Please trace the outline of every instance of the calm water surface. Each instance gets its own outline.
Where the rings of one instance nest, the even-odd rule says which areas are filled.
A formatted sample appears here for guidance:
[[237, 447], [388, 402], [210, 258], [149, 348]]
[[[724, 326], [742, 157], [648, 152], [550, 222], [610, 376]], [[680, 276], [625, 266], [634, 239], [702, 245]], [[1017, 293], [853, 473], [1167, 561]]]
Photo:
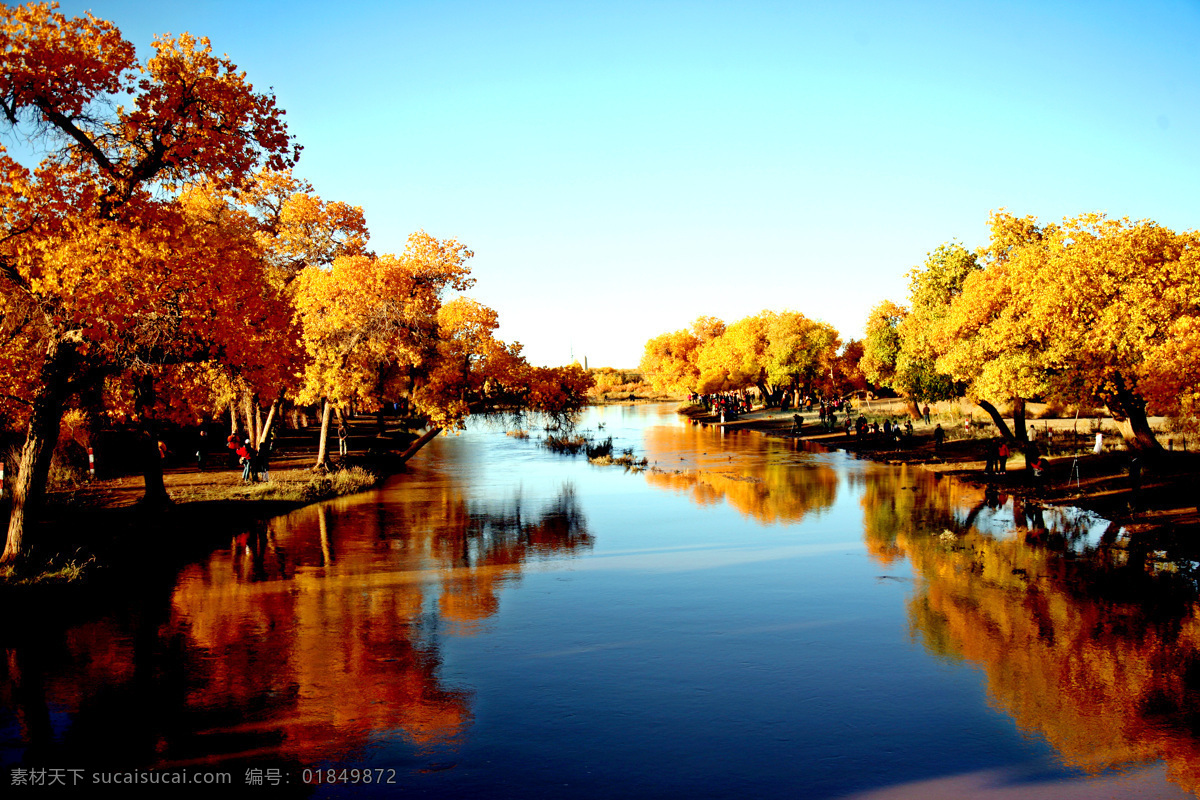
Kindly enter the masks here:
[[[793, 442], [688, 425], [664, 406], [591, 409], [582, 424], [649, 459], [656, 468], [640, 473], [557, 455], [485, 425], [435, 441], [380, 491], [301, 510], [247, 533], [166, 581], [132, 589], [128, 597], [4, 641], [0, 747], [7, 784], [16, 768], [227, 770], [239, 795], [268, 794], [273, 787], [245, 785], [260, 776], [288, 794], [455, 797], [1192, 797], [1200, 788], [1200, 640], [1193, 565], [1139, 547], [1101, 520], [982, 495], [924, 472], [804, 451]], [[392, 785], [346, 784], [367, 768]]]

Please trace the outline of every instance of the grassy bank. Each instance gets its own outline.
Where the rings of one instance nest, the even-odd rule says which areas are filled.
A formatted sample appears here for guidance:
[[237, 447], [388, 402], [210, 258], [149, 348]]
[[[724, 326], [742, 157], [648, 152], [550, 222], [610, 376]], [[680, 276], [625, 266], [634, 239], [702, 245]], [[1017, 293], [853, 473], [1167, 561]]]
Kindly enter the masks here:
[[224, 537], [227, 531], [291, 511], [308, 504], [352, 494], [377, 486], [382, 480], [378, 473], [357, 466], [321, 474], [299, 468], [272, 469], [270, 481], [244, 484], [235, 470], [169, 472], [163, 477], [172, 501], [167, 506], [150, 508], [140, 504], [141, 479], [123, 478], [80, 485], [48, 494], [46, 511], [37, 528], [37, 546], [22, 565], [0, 567], [0, 590], [29, 589], [88, 583], [101, 576], [118, 572], [126, 564], [144, 565], [146, 552], [168, 560], [180, 552], [190, 553]]
[[[167, 463], [163, 478], [171, 502], [162, 508], [143, 505], [144, 481], [140, 475], [119, 475], [106, 479], [61, 481], [47, 493], [46, 506], [29, 538], [36, 544], [20, 567], [0, 566], [0, 596], [52, 590], [50, 594], [61, 594], [64, 587], [83, 587], [107, 582], [138, 569], [202, 556], [226, 539], [230, 530], [237, 531], [308, 504], [359, 492], [379, 485], [385, 476], [404, 467], [388, 455], [413, 438], [381, 437], [375, 420], [363, 418], [350, 423], [349, 453], [341, 467], [330, 472], [314, 472], [317, 433], [315, 428], [282, 431], [267, 482], [242, 483], [241, 470], [224, 450], [212, 451], [208, 469], [200, 471], [194, 462]], [[7, 502], [0, 511], [7, 517]]]
[[270, 481], [247, 484], [212, 483], [191, 485], [173, 492], [172, 497], [176, 504], [217, 501], [251, 502], [268, 500], [301, 503], [309, 503], [355, 493], [376, 486], [380, 479], [374, 472], [356, 466], [327, 473], [316, 474], [307, 469], [272, 470]]

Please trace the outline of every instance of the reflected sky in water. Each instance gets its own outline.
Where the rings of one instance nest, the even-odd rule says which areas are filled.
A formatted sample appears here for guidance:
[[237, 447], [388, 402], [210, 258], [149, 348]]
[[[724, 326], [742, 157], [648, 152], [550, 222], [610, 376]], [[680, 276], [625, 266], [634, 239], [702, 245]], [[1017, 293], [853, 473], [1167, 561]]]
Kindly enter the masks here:
[[166, 767], [201, 764], [231, 770], [240, 783], [246, 768], [281, 769], [292, 795], [339, 796], [347, 787], [300, 786], [305, 768], [394, 769], [396, 786], [356, 788], [359, 795], [417, 792], [434, 797], [740, 797], [1125, 796], [1193, 796], [1200, 637], [1190, 574], [1177, 562], [1098, 520], [993, 496], [916, 470], [859, 462], [840, 453], [807, 453], [793, 441], [690, 425], [662, 406], [593, 408], [580, 424], [652, 463], [644, 473], [557, 455], [485, 424], [436, 440], [382, 490], [303, 509], [250, 530], [230, 532], [228, 544], [167, 582], [154, 582], [38, 630], [6, 634], [2, 725], [4, 765]]

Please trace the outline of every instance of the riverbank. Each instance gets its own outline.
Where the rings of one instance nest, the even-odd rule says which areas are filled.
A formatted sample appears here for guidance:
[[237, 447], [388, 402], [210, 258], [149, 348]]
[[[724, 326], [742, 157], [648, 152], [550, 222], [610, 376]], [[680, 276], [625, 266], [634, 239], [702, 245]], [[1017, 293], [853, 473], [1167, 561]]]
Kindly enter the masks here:
[[[212, 452], [203, 471], [191, 460], [165, 464], [163, 479], [172, 503], [158, 508], [143, 505], [144, 481], [141, 475], [126, 475], [54, 488], [48, 493], [45, 510], [31, 538], [38, 542], [23, 566], [0, 568], [0, 599], [13, 592], [23, 596], [49, 588], [59, 593], [63, 588], [108, 583], [152, 563], [183, 561], [228, 537], [230, 531], [245, 530], [310, 504], [371, 489], [404, 466], [395, 454], [413, 438], [377, 436], [374, 418], [350, 422], [349, 453], [330, 473], [314, 473], [319, 428], [283, 432], [270, 465], [269, 480], [244, 484], [240, 467], [226, 451]], [[336, 450], [337, 440], [332, 437], [330, 445]]]
[[[799, 414], [805, 420], [798, 435], [793, 429], [795, 411], [759, 410], [722, 424], [717, 416], [693, 409], [688, 415], [696, 425], [721, 425], [728, 430], [755, 430], [770, 436], [798, 439], [813, 448], [845, 450], [860, 457], [885, 463], [918, 465], [953, 479], [1052, 504], [1069, 505], [1091, 510], [1126, 529], [1189, 535], [1200, 533], [1200, 479], [1200, 453], [1171, 451], [1153, 463], [1134, 463], [1136, 478], [1131, 473], [1130, 453], [1112, 446], [1116, 439], [1109, 431], [1108, 444], [1098, 455], [1083, 443], [1094, 442], [1094, 433], [1085, 419], [1083, 434], [1077, 434], [1079, 422], [1073, 419], [1040, 419], [1030, 422], [1044, 450], [1049, 450], [1047, 475], [1035, 486], [1022, 454], [1016, 453], [1009, 458], [1004, 472], [986, 473], [988, 444], [997, 432], [975, 422], [967, 429], [959, 415], [935, 415], [928, 424], [916, 420], [911, 438], [905, 438], [899, 447], [884, 438], [824, 431], [815, 412]], [[876, 402], [869, 413], [903, 419], [901, 406]], [[933, 432], [940, 423], [947, 437], [940, 448], [935, 447]]]

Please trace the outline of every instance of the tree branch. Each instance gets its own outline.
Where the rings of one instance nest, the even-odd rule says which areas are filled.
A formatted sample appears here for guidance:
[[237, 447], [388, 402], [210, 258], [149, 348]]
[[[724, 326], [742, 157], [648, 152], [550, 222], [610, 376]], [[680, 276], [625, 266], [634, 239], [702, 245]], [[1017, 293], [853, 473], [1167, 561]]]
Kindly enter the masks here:
[[111, 176], [119, 177], [115, 167], [108, 157], [83, 130], [76, 126], [70, 118], [53, 108], [43, 99], [34, 100], [34, 104], [55, 127], [74, 140], [90, 155], [98, 167]]

